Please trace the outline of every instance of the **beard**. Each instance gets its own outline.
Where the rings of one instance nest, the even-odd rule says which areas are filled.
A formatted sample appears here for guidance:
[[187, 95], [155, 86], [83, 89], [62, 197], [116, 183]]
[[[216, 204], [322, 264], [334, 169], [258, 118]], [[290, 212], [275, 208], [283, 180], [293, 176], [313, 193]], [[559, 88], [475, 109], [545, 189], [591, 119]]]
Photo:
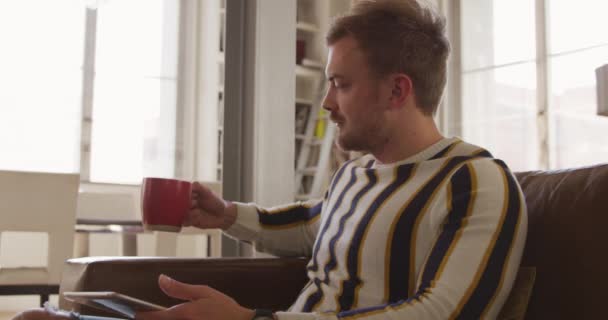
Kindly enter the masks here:
[[383, 125], [382, 119], [379, 114], [373, 115], [369, 114], [358, 119], [349, 119], [349, 121], [340, 121], [338, 126], [337, 139], [337, 146], [343, 151], [354, 151], [368, 153], [383, 145], [388, 138], [386, 133], [386, 129]]

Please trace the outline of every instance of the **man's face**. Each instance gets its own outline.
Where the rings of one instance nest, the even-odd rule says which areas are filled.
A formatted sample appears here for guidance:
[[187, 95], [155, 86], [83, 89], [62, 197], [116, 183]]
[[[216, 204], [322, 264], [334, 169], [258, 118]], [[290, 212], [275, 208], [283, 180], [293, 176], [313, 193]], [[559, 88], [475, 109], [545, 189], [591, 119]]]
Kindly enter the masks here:
[[384, 125], [384, 113], [386, 102], [382, 103], [382, 92], [380, 83], [371, 74], [365, 54], [359, 48], [354, 38], [347, 36], [330, 45], [326, 70], [328, 85], [326, 95], [323, 101], [323, 107], [331, 113], [330, 117], [332, 121], [336, 123], [338, 130], [338, 144], [341, 149], [346, 150], [370, 152], [384, 143], [388, 138], [388, 130]]

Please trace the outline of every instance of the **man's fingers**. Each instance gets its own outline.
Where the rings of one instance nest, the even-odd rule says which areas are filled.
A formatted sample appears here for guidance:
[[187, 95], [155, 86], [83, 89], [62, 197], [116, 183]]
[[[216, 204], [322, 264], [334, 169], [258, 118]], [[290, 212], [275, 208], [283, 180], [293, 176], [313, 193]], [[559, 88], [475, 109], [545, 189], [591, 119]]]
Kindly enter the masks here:
[[200, 228], [219, 228], [222, 224], [224, 220], [221, 216], [214, 215], [200, 209], [189, 210], [182, 224], [184, 226], [194, 226]]
[[195, 196], [200, 197], [205, 195], [211, 191], [200, 183], [195, 181], [195, 182], [192, 183], [192, 192]]
[[144, 312], [138, 312], [135, 316], [135, 320], [169, 320], [184, 319], [188, 319], [187, 314], [188, 316], [191, 307], [189, 303], [184, 303], [182, 304], [176, 305], [172, 307], [162, 311]]
[[199, 209], [194, 209], [189, 211], [184, 219], [183, 224], [183, 226], [197, 226], [200, 218], [201, 212]]
[[224, 319], [228, 320], [241, 319], [252, 319], [253, 311], [240, 306], [231, 298], [207, 286], [201, 285], [192, 285], [180, 282], [163, 275], [159, 276], [159, 285], [166, 294], [172, 297], [188, 301], [170, 308], [162, 311], [141, 313], [136, 314], [136, 320], [143, 320], [214, 320]]
[[190, 301], [208, 297], [214, 295], [214, 290], [207, 286], [201, 285], [192, 285], [180, 282], [176, 280], [172, 279], [162, 274], [159, 278], [159, 285], [163, 292], [169, 296], [179, 299], [184, 300]]

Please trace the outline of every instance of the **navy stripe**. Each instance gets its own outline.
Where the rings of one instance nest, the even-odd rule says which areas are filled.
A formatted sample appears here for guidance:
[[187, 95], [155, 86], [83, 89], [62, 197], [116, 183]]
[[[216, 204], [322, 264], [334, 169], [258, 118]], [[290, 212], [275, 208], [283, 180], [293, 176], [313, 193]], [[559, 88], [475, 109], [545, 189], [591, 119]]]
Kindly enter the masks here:
[[483, 150], [479, 152], [480, 153], [475, 154], [475, 156], [488, 158], [493, 158], [493, 156], [490, 152], [486, 150]]
[[[297, 296], [298, 297], [299, 297], [313, 284], [314, 280], [309, 280], [307, 283], [301, 290]], [[291, 311], [294, 306], [293, 304], [287, 311]]]
[[[382, 305], [360, 308], [352, 310], [343, 311], [338, 313], [337, 317], [340, 319], [351, 317], [362, 314], [384, 309], [390, 305], [387, 304], [382, 304]], [[395, 304], [391, 304], [391, 306], [395, 306], [402, 303], [406, 301], [400, 301], [401, 303]]]
[[[352, 217], [359, 202], [364, 195], [377, 183], [378, 179], [375, 173], [375, 170], [367, 169], [366, 168], [365, 173], [368, 179], [368, 183], [363, 188], [357, 192], [352, 201], [349, 210], [340, 218], [338, 232], [330, 239], [329, 246], [329, 252], [330, 256], [328, 262], [323, 269], [324, 273], [323, 283], [329, 284], [329, 274], [337, 265], [337, 260], [336, 245], [339, 239], [343, 235], [345, 225], [348, 218]], [[317, 304], [321, 301], [322, 295], [322, 290], [317, 286], [317, 291], [308, 298], [304, 307], [305, 312], [311, 312]], [[370, 167], [373, 162], [371, 160], [367, 167]]]
[[341, 295], [338, 299], [339, 303], [339, 307], [338, 311], [343, 310], [350, 310], [354, 302], [355, 289], [361, 284], [361, 279], [358, 277], [359, 271], [358, 259], [362, 244], [362, 238], [369, 226], [370, 222], [377, 212], [380, 206], [397, 190], [406, 183], [411, 176], [414, 166], [413, 164], [406, 164], [396, 168], [396, 177], [394, 181], [386, 187], [374, 201], [359, 222], [354, 233], [352, 241], [348, 249], [347, 264], [347, 268], [349, 275], [348, 279], [342, 285], [343, 290]]
[[429, 159], [430, 160], [435, 160], [444, 157], [448, 152], [453, 145], [454, 147], [454, 144], [458, 143], [461, 141], [456, 141], [446, 147]]
[[499, 160], [494, 160], [501, 168], [506, 176], [508, 188], [508, 205], [505, 219], [485, 269], [476, 288], [458, 316], [458, 319], [475, 319], [479, 318], [496, 292], [500, 281], [508, 254], [513, 242], [516, 232], [517, 225], [519, 221], [522, 200], [519, 191], [517, 183], [504, 163]]
[[[335, 204], [332, 208], [326, 221], [320, 233], [317, 241], [313, 250], [313, 264], [307, 270], [315, 272], [318, 270], [318, 262], [316, 256], [325, 233], [331, 224], [330, 223], [336, 210], [340, 206], [344, 196], [350, 189], [354, 184], [356, 180], [355, 171], [357, 166], [353, 166], [351, 170], [351, 178], [347, 185], [339, 196]], [[336, 185], [341, 178], [344, 172], [348, 165], [355, 160], [350, 160], [340, 169], [332, 183], [327, 199], [330, 199], [332, 195]], [[370, 168], [374, 161], [375, 160], [371, 160], [365, 167]]]
[[333, 193], [333, 189], [334, 190], [336, 185], [341, 178], [344, 172], [348, 166], [353, 160], [349, 160], [351, 161], [347, 161], [339, 170], [335, 175], [334, 180], [333, 178], [332, 183], [328, 191], [328, 196], [325, 197], [328, 199], [329, 199]]
[[418, 217], [434, 191], [454, 168], [466, 161], [472, 159], [472, 157], [460, 157], [451, 158], [446, 165], [427, 182], [414, 197], [407, 207], [399, 214], [398, 220], [395, 226], [391, 247], [389, 269], [389, 293], [388, 302], [394, 302], [408, 298], [409, 278], [409, 273], [415, 271], [410, 269], [410, 261], [411, 245], [413, 234], [413, 228]]
[[308, 218], [309, 220], [314, 218], [320, 214], [323, 206], [323, 202], [319, 202], [318, 204], [309, 209], [308, 215], [309, 214]]
[[[353, 166], [350, 173], [351, 177], [347, 184], [331, 209], [325, 222], [316, 240], [312, 255], [312, 264], [306, 269], [310, 272], [318, 272], [318, 253], [320, 249], [320, 246], [329, 227], [336, 211], [340, 206], [345, 195], [355, 183], [356, 179], [355, 171], [358, 167]], [[338, 180], [340, 179], [344, 170], [346, 169], [347, 165], [345, 165], [338, 174], [332, 185], [330, 192], [330, 199]], [[313, 305], [308, 303], [314, 296], [310, 295], [302, 310], [304, 312], [308, 312], [312, 311], [309, 308]], [[320, 284], [320, 280], [315, 278], [314, 281], [317, 290], [316, 293], [321, 292]]]
[[435, 279], [439, 268], [442, 262], [447, 258], [446, 254], [452, 244], [457, 232], [462, 226], [462, 222], [468, 213], [471, 200], [472, 182], [472, 172], [466, 164], [456, 172], [450, 180], [452, 190], [454, 190], [451, 203], [451, 210], [448, 214], [447, 219], [442, 231], [431, 252], [426, 264], [422, 275], [421, 284], [416, 294], [417, 295], [423, 294], [427, 288], [431, 287], [431, 281]]
[[273, 213], [259, 212], [259, 220], [262, 225], [271, 226], [281, 226], [299, 222], [305, 222], [310, 220], [317, 216], [321, 211], [322, 206], [323, 202], [319, 202], [318, 204], [311, 208], [309, 208], [302, 206], [295, 207], [287, 211], [278, 213]]
[[[317, 239], [313, 251], [313, 264], [307, 270], [315, 272], [318, 270], [318, 263], [317, 254], [319, 250], [322, 241], [324, 237], [327, 230], [331, 224], [331, 222], [336, 211], [340, 206], [342, 202], [345, 195], [356, 182], [356, 178], [355, 171], [358, 168], [354, 165], [351, 170], [351, 177], [349, 181], [336, 201], [334, 205], [331, 209], [329, 214]], [[330, 192], [330, 197], [333, 192], [336, 181], [340, 178], [342, 174], [339, 174]]]

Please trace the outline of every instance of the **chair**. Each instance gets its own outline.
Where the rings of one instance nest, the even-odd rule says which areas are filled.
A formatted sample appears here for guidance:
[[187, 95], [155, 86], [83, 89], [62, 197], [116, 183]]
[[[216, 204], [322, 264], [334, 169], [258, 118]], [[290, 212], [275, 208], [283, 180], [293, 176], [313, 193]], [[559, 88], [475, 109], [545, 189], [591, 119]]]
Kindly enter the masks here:
[[[78, 196], [77, 221], [78, 225], [74, 253], [75, 258], [89, 256], [91, 252], [89, 248], [91, 234], [100, 233], [113, 233], [120, 234], [122, 244], [119, 255], [126, 256], [178, 256], [178, 237], [182, 235], [199, 238], [204, 237], [203, 247], [210, 244], [209, 256], [219, 257], [221, 253], [221, 230], [203, 230], [195, 228], [183, 228], [180, 234], [154, 231], [149, 233], [143, 233], [141, 226], [141, 203], [140, 186], [133, 185], [99, 184], [82, 185]], [[221, 182], [204, 182], [204, 184], [217, 194], [221, 194]], [[116, 225], [118, 228], [109, 228], [108, 225]]]
[[76, 209], [76, 202], [79, 183], [79, 174], [71, 174], [41, 173], [28, 172], [0, 171], [0, 235], [4, 232], [38, 232], [47, 234], [47, 256], [46, 267], [0, 267], [0, 295], [40, 295], [42, 303], [48, 300], [49, 294], [57, 294], [65, 261], [71, 257], [73, 244]]
[[[140, 187], [136, 185], [102, 184], [86, 184], [81, 186], [78, 196], [76, 221], [77, 227], [74, 257], [90, 256], [90, 235], [97, 233], [114, 233], [121, 234], [121, 242], [120, 255], [129, 256], [137, 255], [136, 234], [138, 232], [129, 229], [141, 229], [140, 202]], [[108, 227], [112, 225], [121, 226], [116, 229]]]

